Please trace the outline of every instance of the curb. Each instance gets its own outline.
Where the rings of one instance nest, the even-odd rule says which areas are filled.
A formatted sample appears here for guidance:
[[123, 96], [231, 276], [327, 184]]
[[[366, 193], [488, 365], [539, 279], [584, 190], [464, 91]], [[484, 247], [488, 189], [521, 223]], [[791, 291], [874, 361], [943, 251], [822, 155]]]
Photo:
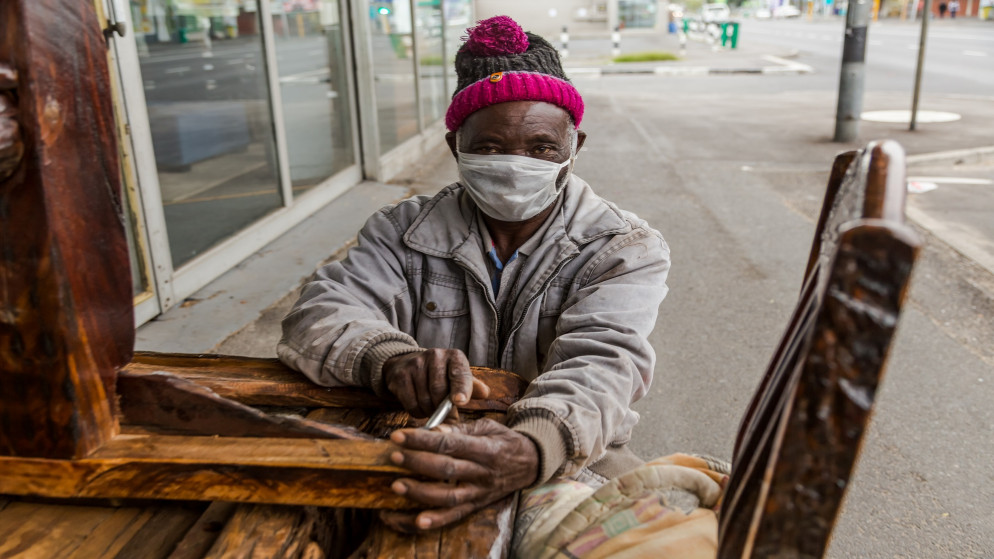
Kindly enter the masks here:
[[994, 156], [994, 146], [985, 146], [981, 147], [928, 153], [906, 156], [906, 165], [947, 164], [954, 165], [961, 164], [978, 163], [982, 161], [987, 157]]
[[715, 75], [748, 74], [808, 74], [814, 71], [811, 66], [770, 55], [764, 55], [763, 59], [777, 65], [773, 66], [743, 67], [724, 68], [720, 67], [694, 66], [671, 66], [659, 65], [652, 67], [629, 68], [612, 66], [598, 67], [565, 67], [566, 74], [573, 76], [598, 78], [607, 75], [645, 75], [650, 74], [662, 76], [692, 76]]

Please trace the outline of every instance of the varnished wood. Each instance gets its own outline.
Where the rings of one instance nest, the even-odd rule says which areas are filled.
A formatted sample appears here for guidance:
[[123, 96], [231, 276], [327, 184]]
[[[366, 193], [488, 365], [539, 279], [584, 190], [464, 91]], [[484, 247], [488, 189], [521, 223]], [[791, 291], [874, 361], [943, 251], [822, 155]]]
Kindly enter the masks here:
[[207, 388], [168, 373], [135, 374], [124, 371], [118, 375], [118, 389], [124, 420], [130, 424], [140, 425], [153, 430], [162, 430], [172, 433], [201, 435], [302, 438], [325, 438], [367, 440], [373, 438], [353, 428], [326, 424], [288, 415], [269, 415], [247, 405], [223, 398]]
[[326, 534], [329, 512], [312, 507], [298, 507], [263, 505], [240, 506], [211, 548], [203, 557], [207, 559], [322, 559], [326, 556], [324, 550], [327, 545]]
[[0, 2], [0, 61], [16, 71], [16, 95], [4, 94], [4, 114], [17, 120], [24, 153], [11, 175], [0, 183], [0, 311], [0, 455], [80, 458], [112, 437], [117, 429], [113, 411], [114, 373], [131, 358], [134, 336], [132, 299], [125, 234], [120, 214], [121, 196], [105, 42], [98, 26], [93, 2], [33, 1]]
[[234, 503], [215, 501], [209, 505], [202, 514], [176, 544], [167, 559], [201, 559], [215, 543], [219, 535], [225, 527], [238, 506], [251, 506], [249, 505], [238, 505]]
[[[377, 409], [397, 409], [400, 405], [395, 401], [382, 399], [366, 390], [355, 388], [334, 388], [322, 387], [311, 382], [300, 373], [288, 368], [276, 359], [253, 358], [206, 354], [188, 354], [137, 352], [132, 363], [128, 364], [124, 370], [134, 374], [139, 374], [163, 371], [207, 387], [222, 397], [250, 405], [368, 408]], [[472, 373], [491, 388], [491, 397], [486, 400], [473, 400], [460, 408], [465, 410], [503, 411], [524, 393], [528, 383], [519, 376], [503, 370], [472, 366]]]
[[0, 456], [0, 493], [16, 495], [42, 495], [61, 498], [120, 498], [186, 500], [210, 500], [366, 508], [403, 508], [411, 506], [411, 502], [388, 489], [392, 480], [411, 473], [388, 462], [389, 453], [398, 447], [387, 441], [376, 441], [119, 435], [85, 459], [71, 461]]
[[[776, 557], [820, 558], [824, 554], [855, 463], [908, 285], [911, 270], [919, 249], [919, 239], [902, 221], [905, 190], [903, 153], [897, 143], [874, 143], [856, 157], [845, 154], [837, 161], [816, 235], [802, 293], [789, 326], [740, 426], [732, 472], [721, 509], [719, 558]], [[835, 187], [841, 163], [850, 162], [841, 182]]]

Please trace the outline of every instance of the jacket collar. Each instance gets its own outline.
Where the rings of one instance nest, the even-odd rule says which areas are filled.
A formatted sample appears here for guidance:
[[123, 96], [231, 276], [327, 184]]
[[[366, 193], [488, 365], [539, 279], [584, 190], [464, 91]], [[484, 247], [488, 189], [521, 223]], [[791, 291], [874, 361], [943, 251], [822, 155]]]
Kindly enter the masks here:
[[[453, 258], [460, 254], [475, 262], [470, 255], [479, 253], [481, 238], [475, 219], [476, 207], [462, 185], [457, 182], [444, 188], [434, 197], [426, 203], [403, 237], [405, 244], [414, 250], [436, 257]], [[573, 175], [564, 192], [560, 210], [550, 218], [556, 220], [551, 223], [540, 246], [545, 246], [552, 243], [565, 245], [559, 248], [577, 251], [579, 247], [604, 236], [627, 232], [631, 227], [617, 207], [597, 196], [585, 181]]]

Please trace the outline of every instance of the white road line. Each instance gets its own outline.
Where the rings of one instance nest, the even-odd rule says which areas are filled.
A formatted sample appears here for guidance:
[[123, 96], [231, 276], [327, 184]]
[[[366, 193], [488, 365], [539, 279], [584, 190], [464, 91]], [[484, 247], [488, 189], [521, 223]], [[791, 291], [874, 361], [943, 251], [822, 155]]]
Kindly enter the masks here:
[[165, 73], [169, 74], [174, 73], [183, 73], [191, 70], [191, 67], [187, 66], [181, 66], [183, 67], [178, 67], [170, 68], [165, 70]]
[[966, 50], [962, 52], [962, 54], [968, 56], [982, 57], [986, 57], [988, 53], [981, 51]]

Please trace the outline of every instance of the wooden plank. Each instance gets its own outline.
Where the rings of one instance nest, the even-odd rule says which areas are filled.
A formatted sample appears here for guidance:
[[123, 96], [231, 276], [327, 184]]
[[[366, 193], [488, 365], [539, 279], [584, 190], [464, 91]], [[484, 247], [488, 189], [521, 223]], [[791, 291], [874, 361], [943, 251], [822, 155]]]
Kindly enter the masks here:
[[377, 519], [366, 541], [351, 557], [360, 558], [458, 559], [502, 559], [508, 556], [513, 532], [514, 515], [517, 504], [517, 493], [475, 512], [460, 522], [442, 529], [412, 534], [403, 534], [390, 529]]
[[319, 541], [325, 538], [319, 533], [329, 529], [327, 512], [311, 507], [296, 507], [263, 505], [239, 506], [204, 559], [277, 559], [324, 558], [325, 554]]
[[216, 501], [210, 504], [200, 517], [176, 545], [167, 559], [202, 559], [214, 543], [239, 505], [232, 503]]
[[115, 555], [115, 559], [129, 559], [133, 558], [152, 559], [163, 559], [168, 556], [175, 546], [177, 541], [181, 539], [196, 522], [205, 507], [198, 505], [197, 507], [172, 505], [151, 508], [152, 516], [134, 535], [122, 549]]
[[134, 336], [132, 299], [127, 248], [122, 218], [118, 163], [105, 43], [92, 2], [33, 0], [0, 2], [0, 59], [15, 68], [17, 79], [16, 107], [5, 109], [16, 114], [25, 155], [13, 174], [0, 186], [0, 313], [0, 454], [57, 458], [81, 457], [113, 436], [117, 429], [112, 407], [115, 371], [131, 359]]
[[64, 557], [67, 559], [112, 559], [116, 556], [153, 516], [154, 508], [128, 507], [106, 508], [105, 519], [88, 534], [78, 547]]
[[414, 420], [408, 413], [401, 411], [382, 411], [378, 413], [374, 413], [369, 410], [342, 408], [319, 408], [308, 413], [307, 418], [314, 421], [336, 424], [351, 425], [374, 438], [385, 439], [396, 429], [423, 424], [428, 419]]
[[68, 498], [108, 498], [210, 500], [366, 508], [408, 508], [413, 503], [389, 490], [392, 480], [411, 473], [394, 465], [387, 458], [398, 447], [387, 441], [373, 441], [120, 435], [87, 458], [74, 461], [0, 456], [0, 493]]
[[65, 557], [71, 554], [106, 517], [112, 514], [113, 510], [99, 507], [28, 503], [21, 503], [19, 510], [25, 514], [25, 520], [18, 527], [8, 530], [0, 526], [0, 557], [23, 559], [48, 559], [56, 557]]
[[325, 438], [367, 440], [373, 438], [353, 428], [342, 425], [336, 426], [287, 415], [269, 415], [249, 406], [220, 397], [210, 389], [168, 373], [135, 374], [124, 371], [119, 374], [117, 383], [121, 409], [125, 422], [179, 434], [233, 436], [300, 438]]
[[[395, 409], [400, 405], [395, 401], [382, 399], [363, 389], [322, 387], [311, 382], [300, 373], [288, 368], [276, 359], [251, 358], [216, 355], [204, 355], [137, 352], [133, 361], [124, 369], [133, 374], [144, 374], [160, 371], [168, 372], [211, 389], [220, 396], [249, 405], [368, 408], [373, 409]], [[525, 392], [527, 381], [510, 372], [490, 368], [472, 367], [473, 374], [491, 387], [491, 397], [486, 400], [473, 400], [460, 409], [488, 411], [504, 411]]]

